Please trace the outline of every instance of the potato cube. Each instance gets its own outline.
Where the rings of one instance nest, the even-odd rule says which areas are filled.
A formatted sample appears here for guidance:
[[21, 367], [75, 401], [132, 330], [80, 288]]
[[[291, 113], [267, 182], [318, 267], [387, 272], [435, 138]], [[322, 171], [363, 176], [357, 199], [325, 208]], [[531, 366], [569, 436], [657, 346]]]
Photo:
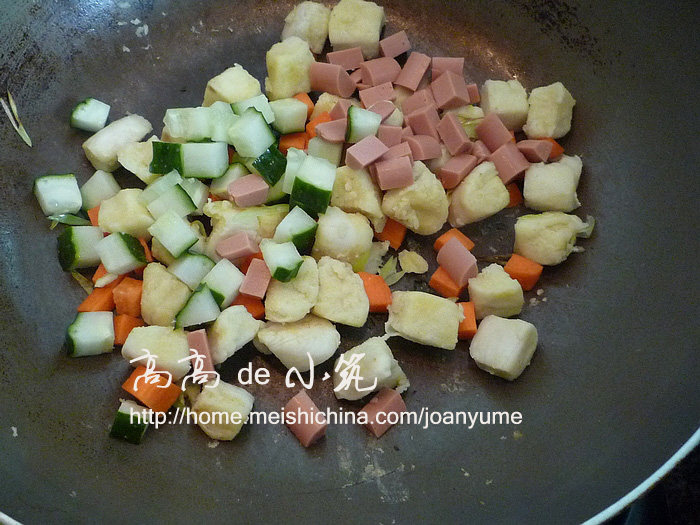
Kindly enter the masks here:
[[542, 163], [533, 164], [526, 170], [523, 191], [525, 205], [529, 208], [540, 211], [555, 211], [570, 212], [580, 206], [576, 191], [580, 173], [575, 171], [570, 165], [569, 160], [546, 164]]
[[508, 129], [513, 130], [520, 130], [526, 121], [528, 113], [528, 103], [526, 90], [519, 81], [515, 80], [504, 81], [494, 80], [487, 80], [484, 84], [481, 91], [481, 107], [485, 114], [496, 113], [500, 118]]
[[529, 110], [526, 124], [523, 129], [529, 138], [559, 138], [567, 134], [571, 128], [572, 112], [576, 101], [560, 81], [548, 86], [535, 88], [529, 95]]
[[283, 41], [273, 45], [266, 55], [266, 60], [268, 76], [265, 80], [265, 87], [268, 98], [272, 100], [292, 97], [296, 94], [303, 92], [309, 92], [311, 88], [309, 74], [310, 65], [315, 61], [307, 42], [295, 36], [291, 36]]
[[470, 355], [475, 361], [478, 367], [490, 373], [511, 381], [517, 378], [529, 364], [537, 346], [538, 336], [535, 326], [525, 321], [517, 319], [506, 319], [491, 315], [482, 320], [470, 345]]
[[239, 64], [234, 64], [234, 66], [225, 70], [225, 71], [213, 78], [207, 84], [202, 106], [209, 106], [216, 101], [221, 101], [229, 103], [239, 102], [256, 96], [261, 94], [260, 83]]
[[291, 36], [296, 36], [307, 42], [313, 53], [318, 54], [322, 53], [328, 34], [328, 28], [331, 9], [319, 3], [310, 1], [304, 1], [294, 7], [292, 11], [287, 15], [281, 37], [284, 40]]
[[385, 22], [384, 8], [372, 2], [361, 0], [341, 0], [331, 11], [329, 23], [329, 38], [335, 52], [336, 51], [356, 47], [361, 47], [365, 58], [370, 59], [378, 56], [380, 35]]
[[459, 227], [478, 221], [493, 215], [505, 208], [509, 202], [509, 193], [499, 176], [495, 166], [492, 162], [483, 162], [470, 172], [453, 192], [450, 198], [449, 221], [452, 226]]
[[519, 282], [511, 278], [500, 265], [494, 263], [484, 268], [475, 278], [470, 278], [468, 283], [469, 297], [474, 306], [477, 319], [482, 319], [489, 315], [497, 315], [503, 317], [510, 317], [520, 313], [524, 304], [523, 290]]

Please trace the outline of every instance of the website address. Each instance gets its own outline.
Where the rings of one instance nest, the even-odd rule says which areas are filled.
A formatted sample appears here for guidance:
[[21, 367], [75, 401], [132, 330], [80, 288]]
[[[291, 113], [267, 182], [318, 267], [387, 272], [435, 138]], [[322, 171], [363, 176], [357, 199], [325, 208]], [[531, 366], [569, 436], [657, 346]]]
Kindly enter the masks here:
[[[150, 410], [130, 410], [130, 423], [145, 422], [156, 427], [175, 424], [236, 425], [247, 423], [257, 425], [292, 425], [299, 424], [364, 425], [370, 422], [368, 414], [362, 411], [331, 410], [306, 412], [287, 411], [283, 410], [270, 412], [252, 411], [245, 417], [242, 413], [218, 411], [196, 412], [189, 409], [177, 407], [173, 413], [154, 412]], [[472, 429], [478, 425], [486, 426], [495, 425], [518, 425], [522, 423], [522, 413], [515, 411], [436, 411], [424, 407], [419, 411], [391, 412], [378, 412], [372, 420], [379, 424], [417, 425], [424, 429], [434, 426], [445, 425], [460, 425]]]

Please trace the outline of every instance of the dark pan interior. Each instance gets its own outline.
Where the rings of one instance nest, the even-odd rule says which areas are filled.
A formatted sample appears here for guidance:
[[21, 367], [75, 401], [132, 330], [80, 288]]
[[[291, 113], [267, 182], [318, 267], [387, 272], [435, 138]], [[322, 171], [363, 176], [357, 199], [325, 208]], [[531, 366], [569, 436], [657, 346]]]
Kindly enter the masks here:
[[[111, 103], [113, 119], [130, 111], [146, 116], [159, 131], [165, 108], [200, 104], [206, 80], [237, 61], [263, 80], [265, 51], [278, 39], [291, 2], [263, 2], [132, 0], [110, 2], [69, 0], [43, 3], [9, 3], [0, 19], [0, 87], [11, 88], [35, 147], [25, 148], [5, 120], [0, 127], [0, 278], [0, 509], [22, 522], [267, 521], [275, 518], [303, 522], [571, 522], [589, 518], [638, 485], [688, 439], [700, 421], [698, 338], [698, 127], [697, 6], [691, 3], [526, 1], [504, 2], [385, 1], [389, 30], [406, 29], [416, 48], [430, 54], [466, 56], [468, 76], [474, 81], [517, 77], [528, 89], [561, 80], [577, 99], [572, 133], [563, 140], [566, 150], [584, 157], [579, 216], [594, 215], [599, 223], [592, 239], [581, 243], [586, 251], [547, 271], [540, 284], [548, 301], [527, 307], [522, 317], [538, 326], [541, 342], [531, 366], [512, 384], [477, 370], [463, 343], [453, 352], [422, 348], [394, 338], [389, 343], [413, 383], [405, 399], [411, 409], [521, 411], [524, 422], [518, 426], [396, 428], [377, 441], [361, 427], [332, 426], [326, 439], [310, 450], [302, 449], [284, 426], [247, 426], [234, 441], [214, 446], [198, 428], [177, 425], [149, 431], [144, 443], [137, 447], [106, 436], [129, 365], [116, 355], [71, 360], [61, 350], [66, 328], [83, 293], [69, 275], [61, 272], [55, 254], [55, 238], [31, 194], [32, 179], [41, 174], [75, 172], [82, 183], [93, 171], [79, 148], [86, 135], [68, 127], [69, 110], [77, 100], [91, 95]], [[512, 239], [513, 212], [464, 230], [476, 239], [496, 239], [505, 250]], [[268, 367], [277, 385], [283, 373], [280, 364], [246, 349], [224, 365], [222, 379], [231, 381], [242, 363]], [[258, 410], [278, 409], [291, 394], [283, 387], [251, 387]], [[343, 350], [382, 330], [384, 319], [379, 317], [367, 329], [343, 331]], [[330, 385], [318, 381], [312, 393], [320, 407], [335, 406]], [[137, 18], [150, 29], [145, 37], [136, 37]], [[411, 237], [409, 244], [430, 252], [429, 243]], [[491, 254], [483, 242], [481, 256]]]

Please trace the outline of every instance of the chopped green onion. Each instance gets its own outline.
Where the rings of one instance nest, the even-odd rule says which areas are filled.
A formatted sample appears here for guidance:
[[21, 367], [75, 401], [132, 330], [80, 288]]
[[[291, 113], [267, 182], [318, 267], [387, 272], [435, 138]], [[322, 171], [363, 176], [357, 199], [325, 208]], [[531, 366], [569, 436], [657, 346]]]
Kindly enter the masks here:
[[391, 256], [382, 267], [379, 271], [379, 275], [384, 279], [386, 283], [390, 286], [397, 283], [406, 273], [403, 271], [397, 271], [397, 260], [395, 256]]
[[19, 118], [16, 105], [11, 94], [8, 89], [7, 94], [10, 105], [10, 109], [3, 98], [0, 98], [0, 102], [13, 127], [18, 134], [29, 147], [32, 147], [32, 142], [21, 121]]
[[[92, 224], [89, 220], [82, 217], [71, 214], [62, 214], [58, 215], [54, 215], [48, 216], [48, 219], [56, 223], [65, 224], [73, 226], [89, 226]], [[51, 227], [52, 230], [55, 226], [55, 225]]]
[[93, 291], [94, 287], [92, 281], [88, 279], [77, 271], [72, 271], [71, 274], [73, 277], [88, 295]]

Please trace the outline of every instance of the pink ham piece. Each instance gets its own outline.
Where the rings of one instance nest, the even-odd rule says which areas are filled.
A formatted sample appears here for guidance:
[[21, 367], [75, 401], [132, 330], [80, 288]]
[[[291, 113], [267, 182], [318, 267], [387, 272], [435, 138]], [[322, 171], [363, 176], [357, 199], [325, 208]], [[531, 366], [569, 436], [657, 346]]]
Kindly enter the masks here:
[[358, 83], [357, 84], [357, 89], [361, 91], [361, 90], [365, 90], [370, 88], [373, 86], [369, 86], [371, 85], [360, 82]]
[[358, 69], [349, 75], [352, 81], [358, 86], [362, 83], [362, 71]]
[[478, 270], [477, 261], [473, 254], [465, 247], [459, 239], [453, 237], [440, 249], [437, 255], [437, 261], [440, 266], [445, 269], [450, 276], [461, 288], [468, 284], [468, 279], [478, 276]]
[[431, 64], [431, 76], [432, 80], [436, 79], [443, 73], [449, 70], [461, 76], [463, 75], [463, 71], [465, 59], [462, 57], [433, 57]]
[[368, 108], [367, 109], [378, 114], [382, 117], [382, 122], [388, 118], [397, 108], [393, 103], [387, 100], [382, 100], [377, 102]]
[[386, 57], [382, 57], [364, 62], [359, 66], [362, 73], [362, 82], [369, 85], [374, 86], [388, 82], [394, 82], [401, 71], [401, 67], [394, 58]]
[[428, 135], [415, 135], [404, 140], [409, 145], [414, 160], [427, 160], [440, 157], [442, 153], [440, 143], [434, 138]]
[[419, 90], [404, 100], [402, 104], [402, 112], [407, 115], [424, 107], [431, 106], [437, 107], [432, 92], [429, 88]]
[[507, 184], [520, 177], [528, 168], [530, 164], [515, 144], [508, 141], [491, 154], [490, 159], [494, 164], [503, 183]]
[[412, 164], [409, 158], [405, 156], [394, 158], [377, 162], [374, 166], [376, 167], [376, 181], [382, 191], [409, 186], [414, 182], [412, 170]]
[[379, 41], [380, 54], [385, 57], [389, 57], [394, 58], [411, 49], [411, 45], [406, 32], [403, 30]]
[[409, 56], [403, 68], [395, 81], [395, 84], [402, 86], [414, 92], [418, 87], [430, 64], [431, 60], [429, 56], [416, 52], [412, 52]]
[[471, 105], [472, 104], [476, 104], [480, 102], [480, 96], [477, 84], [473, 83], [469, 84], [467, 84], [467, 89], [469, 96]]
[[271, 274], [267, 265], [263, 259], [253, 258], [246, 273], [239, 290], [240, 293], [261, 299], [264, 297], [271, 278]]
[[393, 89], [391, 82], [386, 82], [386, 83], [365, 89], [361, 89], [359, 92], [359, 97], [364, 108], [368, 108], [380, 101], [384, 100], [388, 100], [390, 101], [395, 99], [396, 95]]
[[339, 65], [347, 71], [351, 71], [357, 69], [364, 60], [361, 48], [359, 47], [356, 47], [327, 53], [327, 59], [330, 64]]
[[202, 370], [210, 380], [216, 378], [216, 373], [212, 359], [206, 331], [205, 329], [200, 329], [198, 330], [187, 333], [188, 345], [190, 349], [190, 355], [193, 356], [197, 353], [201, 356]]
[[477, 125], [475, 129], [476, 133], [479, 138], [487, 147], [492, 153], [504, 144], [513, 140], [513, 137], [496, 113], [489, 113], [483, 118], [482, 122]]
[[375, 163], [373, 164], [372, 164], [367, 168], [373, 181], [376, 183], [377, 177], [376, 163]]
[[411, 128], [407, 126], [408, 127], [403, 128], [402, 131], [402, 140], [404, 140], [409, 137], [412, 136], [414, 136], [414, 134]]
[[332, 109], [329, 114], [330, 118], [334, 120], [347, 118], [348, 109], [352, 104], [351, 100], [347, 99], [339, 99], [335, 106]]
[[366, 167], [374, 162], [384, 155], [388, 150], [387, 146], [382, 143], [377, 137], [371, 135], [364, 138], [360, 141], [347, 149], [346, 154], [346, 165], [353, 169], [358, 170]]
[[545, 162], [548, 160], [552, 150], [553, 144], [546, 140], [539, 140], [529, 139], [527, 140], [522, 140], [516, 144], [517, 147], [529, 162], [536, 163], [541, 162]]
[[317, 135], [328, 142], [337, 143], [341, 143], [345, 141], [347, 125], [347, 118], [342, 118], [340, 119], [332, 120], [329, 122], [325, 122], [317, 125], [315, 129]]
[[441, 120], [435, 107], [431, 105], [427, 105], [423, 107], [405, 115], [405, 121], [412, 130], [415, 135], [429, 135], [439, 141], [439, 135], [436, 126]]
[[232, 261], [257, 253], [259, 249], [258, 243], [253, 239], [244, 231], [239, 231], [233, 235], [222, 240], [217, 244], [215, 249], [218, 255]]
[[412, 164], [413, 161], [413, 155], [409, 144], [405, 142], [401, 142], [400, 144], [390, 147], [380, 160], [386, 160], [395, 158], [403, 156], [407, 156], [410, 160]]
[[312, 90], [326, 92], [336, 95], [343, 98], [348, 98], [353, 94], [357, 87], [355, 83], [350, 77], [343, 67], [335, 64], [330, 64], [319, 62], [313, 62], [309, 69], [309, 77]]
[[472, 144], [458, 119], [454, 113], [446, 113], [436, 127], [439, 136], [451, 155], [457, 155], [461, 153], [469, 152], [472, 148]]
[[265, 203], [269, 190], [269, 186], [259, 174], [249, 174], [230, 183], [228, 190], [229, 194], [238, 207], [244, 207], [257, 206]]
[[431, 89], [437, 105], [441, 109], [450, 109], [459, 107], [470, 103], [470, 96], [463, 76], [448, 70], [446, 71], [430, 84]]
[[290, 430], [304, 447], [308, 447], [324, 436], [327, 426], [324, 413], [320, 411], [316, 405], [307, 394], [305, 390], [302, 390], [290, 399], [284, 408], [284, 413], [295, 413], [293, 424], [285, 416], [285, 421]]
[[477, 165], [484, 161], [488, 159], [490, 155], [490, 151], [486, 146], [481, 140], [477, 140], [477, 141], [473, 143], [473, 148], [472, 146], [471, 154], [477, 158]]
[[477, 158], [473, 155], [467, 154], [462, 154], [453, 157], [448, 160], [443, 167], [438, 170], [438, 177], [445, 189], [454, 189], [478, 164]]
[[365, 413], [367, 418], [366, 428], [377, 438], [381, 437], [392, 426], [397, 422], [401, 413], [406, 412], [406, 406], [400, 394], [393, 389], [383, 388], [361, 409], [359, 413]]
[[401, 143], [402, 137], [402, 128], [398, 126], [390, 126], [382, 124], [379, 127], [377, 134], [377, 138], [389, 148], [390, 148]]

